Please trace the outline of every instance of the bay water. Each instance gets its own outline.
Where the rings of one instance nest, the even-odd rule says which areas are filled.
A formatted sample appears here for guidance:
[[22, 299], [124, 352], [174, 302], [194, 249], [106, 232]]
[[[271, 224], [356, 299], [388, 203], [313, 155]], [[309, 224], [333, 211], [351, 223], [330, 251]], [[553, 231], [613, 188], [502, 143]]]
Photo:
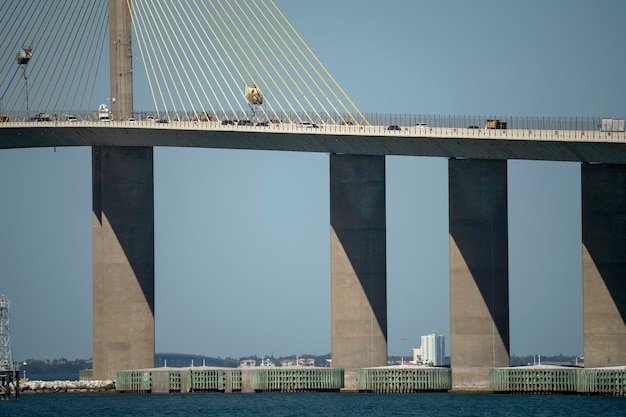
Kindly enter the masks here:
[[106, 416], [295, 416], [382, 416], [519, 417], [526, 416], [609, 417], [626, 416], [626, 399], [622, 398], [553, 395], [545, 396], [530, 396], [477, 393], [372, 394], [366, 393], [256, 393], [252, 394], [230, 393], [134, 394], [110, 392], [106, 393], [23, 393], [18, 400], [0, 401], [0, 417], [42, 416], [91, 417]]

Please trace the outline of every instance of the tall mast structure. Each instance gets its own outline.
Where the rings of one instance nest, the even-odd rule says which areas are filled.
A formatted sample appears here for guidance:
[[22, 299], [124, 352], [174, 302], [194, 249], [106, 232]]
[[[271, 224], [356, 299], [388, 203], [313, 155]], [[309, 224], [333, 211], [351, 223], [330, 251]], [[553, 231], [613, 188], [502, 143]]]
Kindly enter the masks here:
[[110, 43], [109, 47], [110, 69], [110, 108], [113, 119], [119, 121], [133, 116], [133, 88], [132, 65], [132, 41], [131, 18], [130, 8], [131, 6], [131, 0], [109, 0], [109, 39]]
[[0, 370], [14, 370], [14, 365], [11, 345], [10, 330], [10, 302], [3, 294], [0, 299]]

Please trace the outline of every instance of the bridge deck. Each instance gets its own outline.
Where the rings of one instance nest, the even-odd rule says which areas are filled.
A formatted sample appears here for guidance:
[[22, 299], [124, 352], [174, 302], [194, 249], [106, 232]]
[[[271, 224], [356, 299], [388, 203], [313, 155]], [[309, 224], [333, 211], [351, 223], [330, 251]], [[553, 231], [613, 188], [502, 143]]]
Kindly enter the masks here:
[[171, 122], [167, 124], [158, 124], [153, 122], [117, 123], [82, 122], [13, 122], [0, 124], [0, 149], [36, 147], [85, 146], [161, 146], [287, 151], [314, 152], [345, 154], [433, 156], [453, 158], [512, 159], [592, 162], [597, 163], [626, 163], [626, 137], [624, 132], [529, 130], [504, 130], [449, 128], [404, 128], [399, 131], [388, 131], [385, 126], [350, 126], [328, 125], [317, 128], [305, 128], [289, 124], [277, 124], [266, 127], [244, 126], [223, 126], [218, 123], [207, 122]]

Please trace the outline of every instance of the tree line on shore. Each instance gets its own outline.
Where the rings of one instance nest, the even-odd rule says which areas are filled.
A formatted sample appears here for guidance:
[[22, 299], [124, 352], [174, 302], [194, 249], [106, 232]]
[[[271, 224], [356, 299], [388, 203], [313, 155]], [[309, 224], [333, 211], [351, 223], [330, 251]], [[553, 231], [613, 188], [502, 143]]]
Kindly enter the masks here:
[[[201, 355], [166, 353], [156, 353], [155, 358], [155, 366], [159, 367], [167, 365], [173, 367], [200, 366], [205, 365], [209, 366], [238, 367], [241, 359], [254, 359], [258, 364], [269, 359], [274, 365], [280, 366], [282, 360], [299, 358], [314, 359], [315, 366], [328, 366], [328, 360], [331, 354], [317, 355], [311, 355], [307, 354], [276, 357], [260, 357], [256, 355], [251, 355], [239, 358], [215, 358]], [[78, 374], [80, 370], [92, 369], [92, 359], [77, 359], [69, 360], [63, 357], [55, 360], [44, 360], [28, 359], [20, 366], [22, 370], [26, 370], [30, 374], [45, 374], [49, 375], [58, 374]], [[518, 366], [538, 364], [551, 364], [569, 366], [583, 366], [583, 359], [578, 356], [569, 356], [560, 354], [555, 356], [533, 355], [520, 356], [510, 355], [510, 366]], [[391, 364], [403, 359], [407, 361], [406, 357], [392, 355], [388, 357]]]

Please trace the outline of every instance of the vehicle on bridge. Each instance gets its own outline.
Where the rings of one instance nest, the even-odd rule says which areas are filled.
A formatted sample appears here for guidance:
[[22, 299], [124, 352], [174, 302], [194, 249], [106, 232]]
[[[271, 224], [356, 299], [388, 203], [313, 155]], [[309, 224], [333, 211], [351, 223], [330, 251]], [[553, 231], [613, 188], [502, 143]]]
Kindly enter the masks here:
[[78, 119], [76, 115], [69, 114], [65, 114], [60, 117], [60, 121], [76, 122]]
[[111, 120], [110, 113], [108, 108], [106, 104], [100, 104], [98, 108], [98, 121], [103, 122], [110, 122]]
[[604, 132], [624, 132], [625, 128], [624, 123], [624, 118], [603, 118], [601, 121], [600, 130]]
[[485, 129], [507, 129], [507, 122], [498, 120], [499, 119], [490, 119], [486, 121]]
[[10, 116], [6, 115], [0, 115], [0, 123], [8, 123], [10, 120]]

